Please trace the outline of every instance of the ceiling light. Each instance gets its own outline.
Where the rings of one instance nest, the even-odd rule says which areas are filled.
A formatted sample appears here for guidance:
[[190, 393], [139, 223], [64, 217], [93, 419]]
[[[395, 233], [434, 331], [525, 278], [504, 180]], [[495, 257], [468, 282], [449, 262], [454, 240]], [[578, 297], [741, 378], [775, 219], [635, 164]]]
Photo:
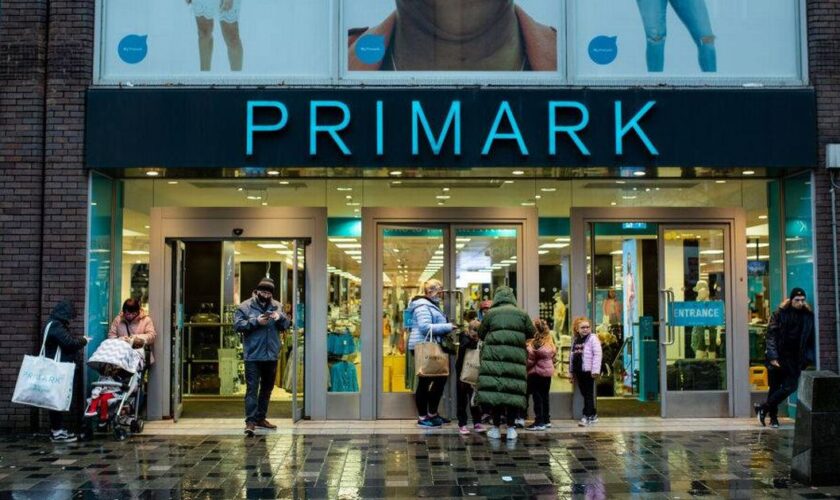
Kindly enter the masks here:
[[281, 173], [277, 170], [268, 170], [266, 173], [271, 176], [276, 176], [280, 174]]
[[391, 184], [394, 185], [398, 185], [402, 184], [402, 181], [392, 181]]
[[525, 174], [525, 171], [521, 170], [514, 170], [513, 172], [512, 170], [512, 175], [520, 176]]
[[390, 174], [392, 176], [398, 176], [402, 175], [403, 172], [398, 170], [394, 170], [396, 171], [391, 171]]
[[610, 255], [620, 255], [622, 254], [622, 250], [615, 250], [611, 252], [610, 251]]
[[728, 181], [724, 180], [716, 180], [715, 182], [718, 184], [724, 184]]
[[351, 191], [354, 189], [351, 187], [337, 187], [336, 190], [342, 192]]
[[537, 200], [541, 199], [541, 195], [535, 195], [535, 199]]
[[466, 243], [471, 241], [471, 238], [457, 237], [456, 238], [456, 242]]
[[646, 175], [646, 172], [640, 170], [632, 172], [634, 173], [632, 174], [637, 177], [642, 177]]
[[637, 198], [637, 196], [633, 195], [626, 195], [621, 197], [625, 200], [633, 200]]
[[618, 184], [626, 184], [626, 181], [622, 180], [616, 180], [615, 183]]
[[441, 201], [437, 202], [438, 207], [439, 206], [441, 206], [445, 205], [445, 203]]
[[570, 237], [561, 237], [556, 239], [553, 241], [560, 242], [570, 242]]
[[618, 203], [614, 201], [609, 204], [612, 206], [616, 206], [617, 204]]
[[358, 249], [362, 247], [363, 246], [359, 243], [338, 243], [335, 245], [339, 248], [344, 249]]
[[703, 250], [699, 252], [702, 255], [719, 255], [724, 253], [724, 250], [718, 249], [711, 249], [707, 250]]
[[150, 229], [150, 226], [149, 225], [145, 225], [144, 228], [146, 229]]
[[567, 243], [547, 243], [540, 245], [539, 248], [544, 249], [548, 249], [553, 248], [560, 249], [568, 247], [570, 245]]
[[505, 179], [504, 184], [512, 184], [516, 181], [510, 180], [506, 180]]
[[290, 250], [276, 250], [276, 253], [280, 255], [292, 255], [294, 251]]
[[442, 188], [442, 191], [445, 192], [449, 192], [450, 190], [450, 188], [449, 187], [446, 187]]
[[523, 202], [522, 201], [521, 206], [534, 206], [537, 204], [534, 202]]
[[345, 199], [350, 200], [352, 200], [353, 196], [351, 195], [347, 195], [346, 194]]
[[245, 189], [241, 187], [238, 187], [237, 190], [239, 192], [243, 191]]
[[748, 243], [747, 245], [747, 249], [762, 248], [764, 248], [769, 247], [769, 243], [765, 242], [761, 243]]
[[290, 181], [286, 180], [282, 180], [284, 181], [279, 181], [279, 184], [282, 185], [289, 185], [290, 183]]
[[759, 215], [758, 218], [760, 220], [765, 220], [769, 217], [765, 214], [761, 214], [763, 215]]
[[724, 262], [724, 260], [722, 259], [719, 259], [711, 261], [712, 264], [723, 264]]
[[398, 253], [401, 251], [397, 248], [394, 248], [393, 251], [394, 253]]
[[171, 185], [177, 185], [178, 183], [178, 181], [168, 181], [168, 184]]
[[436, 199], [441, 200], [448, 200], [452, 197], [448, 195], [438, 195], [437, 194]]
[[152, 177], [156, 177], [160, 175], [160, 174], [161, 173], [156, 170], [148, 170], [147, 172], [146, 170], [146, 175]]
[[538, 254], [540, 255], [544, 255], [550, 253], [550, 250], [538, 250]]
[[346, 205], [347, 206], [355, 207], [360, 206], [360, 202], [347, 202]]
[[329, 241], [334, 243], [351, 242], [357, 242], [357, 238], [329, 238]]
[[124, 249], [123, 254], [130, 255], [149, 255], [150, 252], [145, 250], [125, 250]]
[[262, 202], [261, 205], [263, 206], [267, 206], [268, 204], [268, 202]]
[[361, 255], [363, 251], [359, 250], [347, 250], [344, 252], [348, 255]]
[[751, 170], [746, 170], [741, 173], [746, 176], [750, 176], [755, 174], [755, 171]]
[[540, 191], [545, 192], [556, 192], [557, 189], [555, 188], [544, 188], [546, 187], [540, 189], [542, 190]]
[[262, 196], [254, 195], [248, 195], [247, 198], [249, 200], [261, 200], [262, 198]]
[[287, 244], [283, 243], [258, 243], [257, 246], [264, 249], [278, 249], [283, 248], [283, 249], [287, 248]]

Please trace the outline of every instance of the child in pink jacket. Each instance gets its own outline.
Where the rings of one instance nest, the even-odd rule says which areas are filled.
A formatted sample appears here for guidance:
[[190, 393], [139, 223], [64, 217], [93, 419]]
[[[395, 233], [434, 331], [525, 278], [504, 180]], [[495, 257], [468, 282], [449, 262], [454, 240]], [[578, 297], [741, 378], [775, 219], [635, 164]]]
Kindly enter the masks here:
[[598, 419], [595, 404], [595, 382], [600, 375], [602, 359], [602, 351], [600, 342], [597, 335], [593, 334], [590, 321], [584, 317], [577, 317], [573, 323], [574, 339], [571, 352], [569, 372], [572, 380], [580, 390], [584, 400], [583, 418], [579, 422], [579, 426], [584, 427], [597, 423]]
[[527, 360], [527, 383], [528, 393], [533, 397], [535, 418], [534, 423], [526, 428], [531, 431], [544, 431], [549, 424], [549, 395], [551, 379], [554, 374], [554, 358], [557, 350], [546, 322], [538, 318], [534, 323], [536, 331], [534, 338], [528, 341], [526, 345], [528, 355]]

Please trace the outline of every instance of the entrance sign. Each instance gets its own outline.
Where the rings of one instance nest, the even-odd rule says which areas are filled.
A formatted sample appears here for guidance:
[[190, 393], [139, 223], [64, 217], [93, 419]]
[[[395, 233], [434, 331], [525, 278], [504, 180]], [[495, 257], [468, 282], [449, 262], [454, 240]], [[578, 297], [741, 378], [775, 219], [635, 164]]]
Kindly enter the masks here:
[[674, 302], [670, 304], [670, 309], [669, 313], [671, 326], [677, 327], [700, 326], [725, 326], [725, 313], [723, 301], [687, 301], [685, 302]]

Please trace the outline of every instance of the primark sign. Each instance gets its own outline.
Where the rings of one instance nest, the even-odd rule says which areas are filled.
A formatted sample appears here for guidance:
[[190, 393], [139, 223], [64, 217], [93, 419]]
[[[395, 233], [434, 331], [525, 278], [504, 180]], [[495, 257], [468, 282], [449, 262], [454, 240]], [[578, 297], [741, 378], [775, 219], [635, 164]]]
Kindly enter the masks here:
[[747, 89], [513, 89], [343, 88], [307, 89], [93, 89], [88, 92], [86, 145], [88, 167], [100, 169], [142, 167], [174, 168], [365, 167], [430, 167], [448, 169], [479, 167], [644, 167], [667, 166], [696, 167], [808, 167], [816, 163], [815, 107], [812, 89], [751, 90]]

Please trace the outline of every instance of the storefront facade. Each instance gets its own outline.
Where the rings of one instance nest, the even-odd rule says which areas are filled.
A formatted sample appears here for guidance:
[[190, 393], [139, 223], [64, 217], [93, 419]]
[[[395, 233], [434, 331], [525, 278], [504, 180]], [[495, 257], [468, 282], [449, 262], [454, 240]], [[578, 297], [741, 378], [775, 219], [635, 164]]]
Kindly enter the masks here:
[[[819, 295], [826, 285], [815, 268], [821, 235], [816, 210], [820, 201], [819, 92], [810, 84], [805, 2], [780, 3], [767, 14], [775, 32], [747, 26], [752, 43], [735, 57], [719, 42], [718, 58], [674, 35], [673, 43], [692, 58], [685, 62], [669, 52], [669, 67], [659, 71], [657, 51], [647, 47], [646, 57], [624, 55], [646, 38], [618, 30], [632, 12], [618, 9], [595, 30], [593, 12], [582, 3], [529, 0], [516, 6], [528, 74], [485, 68], [403, 70], [391, 20], [359, 33], [355, 26], [375, 23], [341, 1], [315, 2], [297, 14], [331, 21], [296, 40], [305, 49], [278, 57], [287, 67], [249, 57], [247, 36], [244, 71], [192, 71], [189, 63], [154, 49], [163, 27], [141, 40], [132, 37], [123, 8], [99, 6], [92, 82], [85, 90], [84, 163], [88, 206], [84, 331], [97, 345], [124, 298], [139, 297], [160, 331], [149, 381], [149, 419], [238, 415], [243, 387], [240, 344], [230, 322], [234, 305], [248, 296], [259, 276], [270, 275], [278, 284], [278, 297], [295, 319], [293, 330], [284, 336], [274, 405], [278, 416], [317, 419], [412, 419], [412, 372], [406, 358], [404, 310], [425, 279], [440, 278], [447, 290], [446, 315], [457, 322], [503, 285], [512, 286], [524, 310], [549, 322], [560, 357], [552, 387], [552, 415], [569, 419], [581, 411], [565, 374], [573, 318], [584, 315], [594, 324], [608, 356], [598, 388], [603, 416], [746, 417], [766, 384], [762, 346], [769, 315], [793, 285], [806, 288], [818, 312], [822, 347], [834, 342]], [[727, 16], [747, 16], [757, 6], [743, 0], [734, 13], [723, 2], [710, 2], [710, 17], [717, 31], [728, 34]], [[753, 66], [754, 51], [775, 36], [789, 45], [764, 66]], [[538, 25], [554, 27], [556, 50], [537, 52], [552, 36]], [[821, 348], [821, 365], [836, 363], [836, 352]], [[454, 382], [450, 381], [444, 405], [454, 411]], [[237, 59], [222, 60], [218, 47], [211, 64], [235, 65]], [[390, 61], [394, 73], [375, 72]]]

